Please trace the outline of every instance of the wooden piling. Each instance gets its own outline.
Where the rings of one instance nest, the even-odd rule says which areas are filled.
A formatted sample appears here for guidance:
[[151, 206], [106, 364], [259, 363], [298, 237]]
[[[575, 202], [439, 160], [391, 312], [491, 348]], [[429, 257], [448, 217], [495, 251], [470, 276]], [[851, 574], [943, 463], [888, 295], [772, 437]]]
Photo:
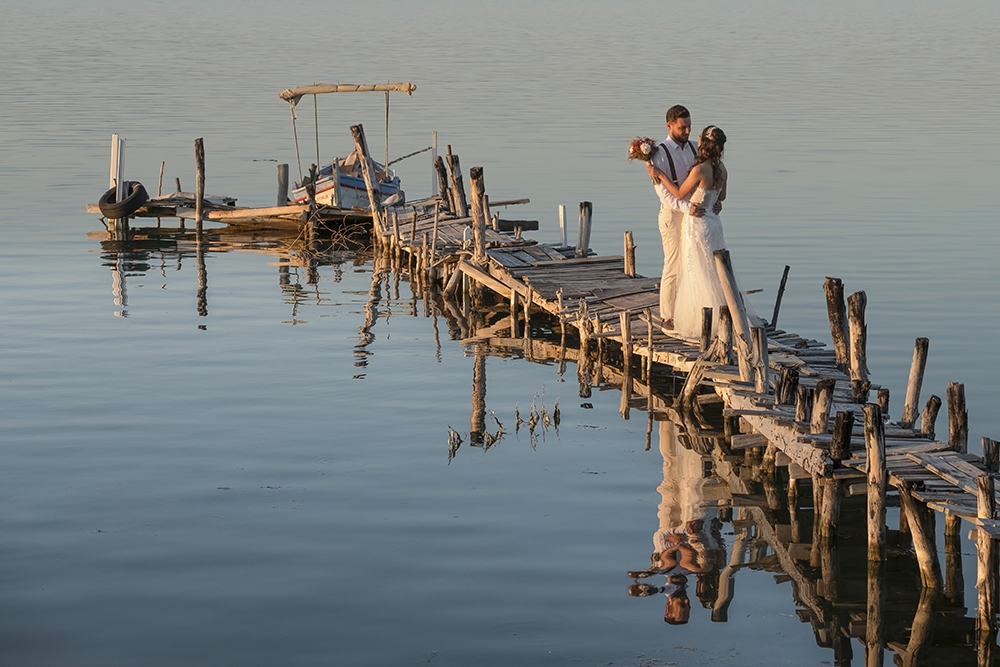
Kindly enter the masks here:
[[949, 512], [945, 514], [944, 538], [945, 542], [945, 595], [948, 600], [954, 603], [964, 600], [964, 582], [961, 537], [960, 533], [962, 520], [958, 515]]
[[785, 265], [777, 293], [774, 307], [771, 321], [770, 323], [772, 327], [776, 327], [783, 294], [785, 290], [787, 279], [789, 273], [790, 267], [789, 265]]
[[182, 190], [181, 181], [179, 177], [175, 177], [175, 182], [176, 192], [181, 194]]
[[885, 559], [886, 529], [885, 519], [886, 509], [887, 472], [886, 467], [884, 427], [881, 408], [876, 404], [868, 404], [864, 405], [864, 424], [867, 458], [866, 463], [868, 487], [868, 561], [881, 561]]
[[436, 156], [434, 160], [434, 165], [437, 175], [439, 194], [446, 206], [450, 207], [450, 198], [448, 182], [448, 173], [442, 156]]
[[473, 262], [479, 266], [484, 266], [486, 262], [485, 236], [486, 232], [486, 217], [483, 208], [483, 198], [485, 191], [482, 167], [473, 167], [470, 171], [470, 197], [472, 217], [473, 243], [474, 252]]
[[830, 457], [836, 461], [841, 461], [851, 459], [851, 439], [855, 418], [854, 411], [838, 411], [835, 418], [830, 451]]
[[752, 380], [752, 347], [749, 321], [744, 302], [742, 292], [738, 289], [728, 249], [721, 249], [713, 253], [715, 259], [717, 272], [726, 298], [734, 329], [734, 341], [739, 364], [741, 381], [748, 382]]
[[195, 218], [197, 224], [201, 224], [203, 220], [204, 192], [205, 180], [205, 158], [203, 140], [202, 138], [197, 138], [194, 145], [195, 150], [196, 172]]
[[383, 227], [383, 210], [380, 190], [377, 183], [374, 164], [370, 156], [364, 131], [363, 126], [359, 124], [350, 126], [351, 132], [359, 159], [363, 178], [365, 182], [371, 210], [373, 215], [373, 222], [376, 227]]
[[827, 277], [824, 283], [824, 290], [826, 295], [832, 340], [834, 344], [837, 363], [841, 370], [847, 372], [850, 364], [849, 347], [849, 334], [847, 314], [842, 281], [838, 278]]
[[460, 165], [459, 157], [451, 153], [451, 148], [449, 145], [446, 159], [449, 169], [451, 177], [451, 185], [453, 197], [453, 210], [458, 218], [463, 218], [468, 217], [469, 213], [468, 203], [466, 197], [463, 177]]
[[620, 339], [622, 348], [623, 364], [623, 382], [621, 390], [621, 394], [620, 413], [624, 419], [629, 419], [630, 403], [632, 392], [632, 366], [631, 361], [632, 353], [632, 349], [630, 321], [631, 319], [629, 311], [626, 310], [619, 313]]
[[983, 457], [984, 463], [989, 471], [995, 474], [1000, 473], [1000, 442], [986, 437], [982, 437], [981, 441], [983, 452]]
[[780, 373], [776, 382], [775, 395], [775, 403], [781, 405], [795, 405], [799, 383], [799, 371], [796, 367], [790, 366], [782, 366]]
[[871, 381], [851, 380], [852, 397], [855, 403], [862, 404], [869, 402], [869, 395], [871, 387]]
[[820, 537], [825, 540], [831, 540], [837, 533], [839, 523], [840, 503], [841, 496], [840, 489], [840, 483], [834, 478], [817, 478], [816, 482], [822, 485], [823, 494], [819, 517], [820, 525]]
[[158, 182], [157, 189], [157, 195], [158, 197], [162, 195], [162, 186], [164, 169], [165, 165], [165, 161], [161, 161], [159, 172]]
[[588, 201], [580, 202], [578, 237], [576, 249], [576, 257], [585, 257], [589, 255], [590, 251], [590, 243], [592, 218], [592, 203]]
[[941, 399], [935, 395], [931, 395], [921, 415], [921, 431], [931, 438], [935, 438], [935, 422], [942, 404]]
[[797, 422], [806, 423], [811, 422], [811, 418], [814, 399], [814, 389], [799, 385], [796, 390], [796, 414], [795, 418]]
[[890, 392], [888, 388], [884, 387], [880, 387], [877, 391], [876, 398], [876, 402], [879, 406], [883, 414], [884, 415], [888, 415], [889, 410]]
[[285, 206], [288, 204], [289, 182], [289, 165], [286, 163], [277, 165], [277, 199], [276, 206]]
[[[752, 327], [751, 334], [754, 384], [756, 393], [765, 395], [769, 393], [769, 361], [767, 337], [765, 331], [762, 327]], [[709, 320], [709, 332], [711, 329], [711, 324]]]
[[866, 360], [867, 329], [865, 321], [865, 313], [867, 302], [865, 291], [859, 291], [851, 295], [848, 299], [850, 338], [850, 375], [852, 380], [868, 381], [869, 373]]
[[967, 452], [968, 438], [968, 416], [965, 397], [964, 384], [951, 382], [947, 389], [949, 428], [949, 445], [956, 451], [963, 453]]
[[636, 275], [635, 260], [635, 251], [636, 247], [633, 241], [633, 236], [632, 231], [624, 231], [624, 274], [633, 277]]
[[903, 411], [900, 424], [904, 428], [912, 428], [917, 418], [919, 397], [927, 359], [929, 344], [929, 338], [917, 338], [912, 359]]
[[700, 343], [700, 352], [704, 353], [708, 350], [712, 340], [712, 331], [713, 309], [710, 307], [704, 307], [702, 310], [703, 319], [702, 324], [702, 329]]
[[[977, 626], [976, 639], [980, 665], [987, 664], [992, 665], [997, 595], [997, 544], [987, 530], [981, 527], [977, 530], [977, 579], [976, 588], [978, 592]], [[977, 517], [982, 521], [992, 521], [996, 514], [996, 501], [993, 476], [987, 474], [977, 477]]]
[[810, 432], [816, 434], [826, 433], [836, 380], [833, 378], [823, 378], [817, 382], [816, 388], [814, 394], [814, 400], [811, 414], [810, 425]]
[[718, 335], [721, 344], [720, 349], [721, 362], [727, 365], [731, 364], [733, 359], [733, 320], [728, 305], [721, 305], [719, 312]]

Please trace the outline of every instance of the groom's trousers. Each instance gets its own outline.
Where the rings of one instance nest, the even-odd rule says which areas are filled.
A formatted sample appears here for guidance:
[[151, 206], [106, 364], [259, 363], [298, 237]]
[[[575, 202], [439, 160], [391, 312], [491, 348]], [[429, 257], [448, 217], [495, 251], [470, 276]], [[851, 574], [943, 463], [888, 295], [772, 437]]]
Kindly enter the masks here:
[[661, 205], [658, 218], [658, 225], [661, 237], [664, 259], [660, 288], [660, 316], [665, 322], [673, 318], [673, 313], [676, 296], [677, 276], [680, 260], [680, 230], [684, 214], [680, 211]]

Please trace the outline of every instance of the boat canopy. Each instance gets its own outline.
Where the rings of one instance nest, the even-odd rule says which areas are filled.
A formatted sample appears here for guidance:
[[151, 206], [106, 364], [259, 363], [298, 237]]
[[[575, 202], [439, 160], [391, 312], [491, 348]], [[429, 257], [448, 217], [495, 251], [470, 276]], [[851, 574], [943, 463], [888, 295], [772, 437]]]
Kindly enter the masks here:
[[314, 95], [332, 93], [355, 92], [387, 92], [396, 91], [405, 92], [410, 96], [417, 86], [410, 83], [400, 83], [369, 84], [313, 84], [284, 90], [278, 95], [282, 99], [289, 102], [293, 105], [297, 105], [300, 99], [305, 95]]

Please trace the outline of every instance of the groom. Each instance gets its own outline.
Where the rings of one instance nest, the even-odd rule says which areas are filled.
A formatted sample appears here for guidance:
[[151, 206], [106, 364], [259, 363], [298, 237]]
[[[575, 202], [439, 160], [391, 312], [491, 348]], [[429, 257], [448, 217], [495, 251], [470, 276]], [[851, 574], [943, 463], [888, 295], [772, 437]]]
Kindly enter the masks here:
[[[697, 218], [705, 214], [702, 206], [693, 206], [686, 200], [679, 200], [672, 196], [657, 179], [654, 188], [661, 202], [658, 221], [664, 255], [664, 262], [660, 287], [660, 315], [666, 329], [673, 329], [673, 314], [679, 265], [680, 237], [681, 223], [685, 213], [689, 212]], [[647, 170], [652, 179], [667, 177], [677, 185], [683, 183], [692, 167], [697, 156], [697, 146], [690, 140], [691, 120], [689, 109], [680, 105], [674, 105], [666, 111], [666, 125], [669, 135], [661, 144], [652, 161], [647, 164]], [[718, 214], [721, 210], [721, 202], [715, 205]]]

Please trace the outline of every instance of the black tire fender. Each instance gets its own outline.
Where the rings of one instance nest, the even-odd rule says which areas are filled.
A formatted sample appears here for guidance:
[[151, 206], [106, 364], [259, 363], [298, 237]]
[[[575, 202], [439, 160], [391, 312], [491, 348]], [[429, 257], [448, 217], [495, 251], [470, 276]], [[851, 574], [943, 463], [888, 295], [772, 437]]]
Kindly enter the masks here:
[[116, 203], [117, 188], [110, 188], [100, 199], [98, 204], [103, 217], [110, 219], [120, 219], [129, 217], [147, 202], [148, 195], [143, 185], [139, 181], [131, 182], [125, 181], [125, 189], [128, 195], [121, 201]]

